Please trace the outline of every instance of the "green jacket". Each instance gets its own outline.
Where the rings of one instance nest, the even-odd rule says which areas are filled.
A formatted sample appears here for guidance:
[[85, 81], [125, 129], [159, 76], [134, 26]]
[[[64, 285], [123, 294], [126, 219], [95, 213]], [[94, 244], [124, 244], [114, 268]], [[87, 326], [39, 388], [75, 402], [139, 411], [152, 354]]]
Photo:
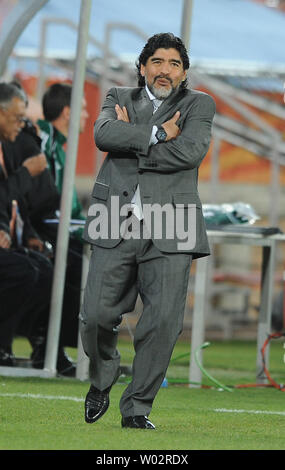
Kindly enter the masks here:
[[[39, 120], [38, 123], [41, 132], [42, 146], [42, 150], [46, 155], [50, 171], [51, 171], [54, 177], [55, 183], [60, 194], [62, 193], [64, 170], [66, 155], [65, 151], [63, 147], [67, 140], [65, 136], [61, 132], [54, 128], [50, 122], [43, 120]], [[85, 217], [82, 212], [82, 207], [75, 188], [74, 187], [72, 203], [72, 210], [71, 217], [74, 219], [80, 219], [84, 221]]]

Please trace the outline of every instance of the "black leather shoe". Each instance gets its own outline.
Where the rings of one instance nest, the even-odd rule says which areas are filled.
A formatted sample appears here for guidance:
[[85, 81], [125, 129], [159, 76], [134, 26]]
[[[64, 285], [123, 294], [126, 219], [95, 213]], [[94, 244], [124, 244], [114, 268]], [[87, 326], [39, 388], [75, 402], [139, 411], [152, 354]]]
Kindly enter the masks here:
[[155, 427], [153, 423], [151, 423], [146, 416], [132, 416], [128, 417], [122, 417], [122, 427], [132, 428], [143, 429], [155, 429]]
[[89, 391], [86, 396], [85, 403], [85, 421], [88, 423], [93, 423], [103, 416], [103, 415], [107, 410], [109, 406], [109, 394], [110, 388], [103, 391], [99, 390], [92, 385], [91, 384]]
[[14, 356], [9, 351], [4, 348], [0, 348], [0, 366], [4, 366], [11, 367], [15, 366]]

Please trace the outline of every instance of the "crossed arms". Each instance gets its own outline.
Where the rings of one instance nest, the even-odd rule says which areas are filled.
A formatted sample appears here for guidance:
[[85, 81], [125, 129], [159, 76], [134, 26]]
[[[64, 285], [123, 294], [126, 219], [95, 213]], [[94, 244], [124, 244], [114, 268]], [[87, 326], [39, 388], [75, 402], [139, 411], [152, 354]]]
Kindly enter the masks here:
[[181, 111], [177, 110], [169, 119], [161, 124], [167, 133], [167, 138], [165, 142], [149, 146], [152, 124], [132, 124], [127, 108], [118, 104], [118, 97], [115, 89], [111, 89], [104, 104], [103, 110], [98, 119], [95, 126], [95, 138], [96, 144], [101, 150], [116, 153], [111, 155], [115, 157], [117, 152], [133, 152], [139, 161], [138, 167], [143, 169], [147, 158], [157, 162], [157, 166], [151, 170], [163, 173], [174, 172], [190, 169], [198, 168], [206, 154], [210, 144], [212, 123], [215, 112], [215, 103], [209, 95], [201, 93], [195, 94], [190, 107]]

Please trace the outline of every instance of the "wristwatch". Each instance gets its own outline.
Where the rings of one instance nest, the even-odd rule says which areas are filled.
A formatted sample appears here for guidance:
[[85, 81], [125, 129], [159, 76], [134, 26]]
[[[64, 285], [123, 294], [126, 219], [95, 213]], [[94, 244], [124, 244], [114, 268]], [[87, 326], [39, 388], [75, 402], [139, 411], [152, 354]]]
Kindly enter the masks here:
[[156, 139], [157, 137], [158, 142], [163, 142], [165, 141], [167, 137], [167, 133], [166, 132], [162, 126], [160, 126], [157, 131], [155, 135]]

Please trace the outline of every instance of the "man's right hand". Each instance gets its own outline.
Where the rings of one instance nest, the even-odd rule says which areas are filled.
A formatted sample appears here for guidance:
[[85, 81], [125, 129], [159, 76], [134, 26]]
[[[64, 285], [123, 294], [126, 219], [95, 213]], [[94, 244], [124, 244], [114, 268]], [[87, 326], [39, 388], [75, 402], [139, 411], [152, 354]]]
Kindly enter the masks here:
[[162, 126], [166, 132], [167, 134], [166, 142], [172, 139], [175, 139], [181, 132], [179, 128], [176, 124], [180, 116], [180, 111], [177, 111], [171, 119], [162, 124]]
[[9, 249], [11, 245], [11, 239], [9, 235], [6, 231], [2, 230], [0, 230], [0, 248]]
[[28, 170], [31, 176], [36, 176], [43, 172], [47, 167], [47, 162], [45, 154], [41, 153], [41, 154], [31, 157], [25, 160], [22, 165], [26, 167]]

